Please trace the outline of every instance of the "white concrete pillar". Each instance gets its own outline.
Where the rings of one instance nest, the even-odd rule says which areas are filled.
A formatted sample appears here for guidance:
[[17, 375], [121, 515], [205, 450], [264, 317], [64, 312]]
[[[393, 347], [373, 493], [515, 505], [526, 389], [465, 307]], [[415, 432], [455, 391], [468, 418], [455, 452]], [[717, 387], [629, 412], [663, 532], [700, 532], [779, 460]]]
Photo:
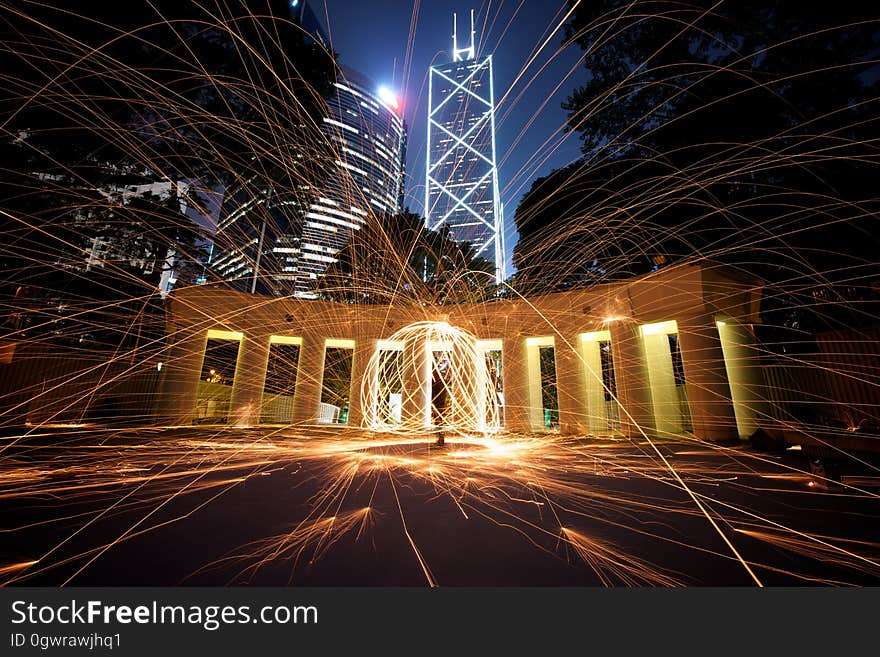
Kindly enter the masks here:
[[362, 384], [369, 362], [377, 350], [378, 342], [377, 338], [363, 337], [359, 336], [356, 340], [353, 356], [352, 373], [352, 385], [349, 406], [349, 412], [347, 425], [361, 428], [365, 414], [362, 403]]
[[643, 432], [650, 436], [655, 433], [655, 425], [651, 403], [650, 385], [646, 367], [643, 345], [638, 325], [631, 321], [622, 320], [613, 322], [609, 326], [620, 415], [621, 431], [625, 436], [636, 439], [640, 438]]
[[263, 390], [265, 383], [270, 347], [270, 336], [246, 334], [241, 339], [235, 373], [231, 398], [230, 424], [237, 427], [245, 427], [257, 425], [260, 421]]
[[504, 414], [505, 430], [516, 433], [532, 433], [529, 401], [527, 357], [525, 339], [518, 335], [503, 338], [502, 355], [502, 372], [504, 400]]
[[156, 418], [159, 425], [176, 426], [192, 424], [197, 395], [199, 378], [207, 344], [207, 329], [187, 327], [175, 330], [171, 335], [171, 346], [162, 356], [162, 376], [160, 390], [156, 404]]
[[769, 410], [765, 398], [765, 384], [760, 362], [760, 355], [755, 347], [755, 338], [752, 325], [739, 324], [729, 319], [717, 322], [734, 409], [739, 437], [747, 440], [758, 427], [761, 419], [768, 417]]
[[427, 340], [409, 343], [403, 353], [403, 377], [402, 422], [405, 427], [411, 430], [423, 430], [430, 427], [431, 421], [430, 397], [431, 391], [432, 367], [432, 357], [429, 351]]
[[719, 332], [714, 318], [706, 313], [697, 316], [678, 320], [679, 338], [692, 422], [695, 436], [702, 439], [712, 441], [734, 440], [738, 437], [736, 421]]
[[303, 333], [293, 403], [293, 423], [298, 424], [315, 424], [318, 422], [325, 354], [325, 338], [317, 333], [310, 331]]
[[475, 349], [467, 354], [472, 365], [467, 372], [466, 382], [472, 391], [471, 395], [475, 400], [475, 412], [470, 415], [469, 419], [473, 425], [473, 429], [477, 431], [485, 431], [487, 424], [487, 406], [490, 394], [495, 395], [491, 389], [486, 360], [486, 355], [484, 351], [475, 345]]
[[610, 434], [608, 413], [603, 376], [601, 346], [602, 342], [611, 340], [610, 333], [606, 330], [578, 335], [578, 349], [581, 357], [582, 367], [581, 371], [584, 390], [585, 417], [584, 430], [593, 435], [605, 435]]
[[677, 335], [676, 322], [668, 321], [640, 326], [646, 368], [650, 385], [650, 396], [652, 403], [655, 430], [660, 435], [679, 435], [685, 430], [683, 414], [687, 409], [681, 397], [681, 390], [677, 387], [670, 340], [670, 335]]
[[566, 336], [564, 340], [557, 338], [555, 345], [555, 358], [560, 425], [560, 432], [564, 434], [581, 434], [590, 432], [590, 424], [587, 414], [587, 393], [584, 372], [585, 365], [581, 351], [580, 334]]

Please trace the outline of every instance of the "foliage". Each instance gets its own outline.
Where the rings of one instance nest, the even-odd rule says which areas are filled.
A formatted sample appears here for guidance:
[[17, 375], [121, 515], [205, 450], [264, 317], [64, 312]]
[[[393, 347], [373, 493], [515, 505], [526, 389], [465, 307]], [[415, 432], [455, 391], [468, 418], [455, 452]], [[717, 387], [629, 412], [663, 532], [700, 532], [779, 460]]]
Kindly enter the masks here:
[[[37, 308], [48, 313], [70, 305], [117, 309], [121, 328], [131, 319], [132, 307], [157, 294], [159, 276], [173, 262], [180, 283], [192, 282], [203, 272], [206, 231], [182, 213], [182, 207], [204, 208], [210, 205], [204, 190], [222, 190], [244, 179], [297, 188], [314, 179], [324, 95], [330, 94], [335, 68], [331, 53], [309, 40], [292, 20], [285, 0], [185, 3], [160, 0], [152, 3], [81, 2], [73, 8], [21, 1], [0, 4], [0, 230], [2, 234], [0, 291], [13, 327], [29, 326], [27, 337], [35, 337], [47, 323], [26, 317]], [[84, 315], [78, 329], [50, 330], [43, 337], [81, 342], [91, 331]], [[89, 260], [97, 241], [112, 247]], [[116, 349], [119, 341], [108, 335], [103, 345]], [[158, 301], [146, 305], [162, 311]]]
[[[857, 2], [819, 8], [787, 0], [725, 2], [604, 1], [578, 4], [566, 27], [567, 44], [583, 49], [586, 80], [567, 100], [568, 128], [581, 136], [583, 159], [536, 182], [515, 213], [521, 239], [514, 253], [519, 287], [527, 293], [612, 281], [697, 258], [709, 258], [769, 282], [771, 303], [802, 308], [800, 322], [816, 327], [843, 313], [848, 323], [876, 318], [879, 238], [874, 226], [880, 209], [874, 183], [880, 158], [877, 150], [880, 31], [875, 9]], [[770, 322], [791, 321], [775, 315]]]
[[321, 294], [326, 298], [352, 303], [381, 303], [444, 304], [490, 299], [495, 289], [493, 265], [488, 261], [475, 255], [474, 248], [468, 243], [456, 243], [444, 226], [438, 231], [428, 230], [422, 217], [407, 211], [400, 214], [371, 217], [351, 238], [347, 246], [336, 255], [337, 261], [330, 266], [321, 280]]

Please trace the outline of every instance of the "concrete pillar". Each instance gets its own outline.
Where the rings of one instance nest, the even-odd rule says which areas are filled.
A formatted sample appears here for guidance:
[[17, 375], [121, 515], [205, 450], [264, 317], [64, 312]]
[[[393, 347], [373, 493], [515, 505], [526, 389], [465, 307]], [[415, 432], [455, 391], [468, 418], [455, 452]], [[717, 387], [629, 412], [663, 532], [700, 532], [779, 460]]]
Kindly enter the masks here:
[[516, 335], [503, 338], [502, 349], [502, 370], [504, 401], [504, 426], [507, 431], [517, 433], [531, 433], [532, 429], [530, 417], [527, 353], [524, 338]]
[[688, 412], [682, 398], [683, 389], [677, 385], [669, 335], [676, 335], [675, 323], [669, 322], [662, 322], [654, 325], [644, 325], [640, 327], [645, 366], [647, 370], [655, 429], [658, 435], [681, 435], [685, 428], [684, 415]]
[[207, 329], [186, 327], [174, 330], [171, 334], [171, 344], [166, 353], [162, 354], [162, 379], [157, 397], [155, 414], [158, 424], [169, 426], [187, 425], [192, 424], [197, 394], [199, 378], [207, 344]]
[[619, 411], [622, 433], [626, 436], [635, 439], [642, 437], [642, 431], [650, 436], [655, 433], [655, 424], [651, 404], [650, 384], [647, 372], [642, 341], [638, 325], [631, 321], [623, 320], [610, 323], [609, 328], [619, 406]]
[[402, 423], [406, 428], [413, 430], [422, 430], [429, 427], [431, 423], [430, 392], [432, 377], [432, 357], [428, 349], [427, 339], [414, 344], [403, 351], [403, 378]]
[[755, 338], [752, 326], [747, 324], [738, 324], [729, 319], [717, 323], [733, 402], [739, 437], [747, 440], [758, 427], [761, 420], [768, 417], [769, 411], [765, 397], [765, 387], [763, 373], [760, 363], [760, 355], [755, 347]]
[[266, 376], [270, 346], [270, 335], [253, 335], [245, 334], [240, 344], [231, 399], [230, 424], [239, 427], [253, 426], [259, 424], [261, 415], [262, 395]]
[[304, 332], [302, 337], [293, 404], [293, 424], [315, 424], [318, 422], [325, 354], [325, 338], [314, 332]]
[[[610, 434], [608, 412], [606, 406], [602, 366], [601, 342], [598, 338], [585, 341], [578, 336], [578, 349], [582, 359], [582, 379], [585, 392], [584, 400], [586, 416], [584, 430], [593, 435], [605, 435]], [[603, 334], [602, 339], [610, 341], [610, 336]]]
[[560, 433], [565, 434], [582, 434], [590, 431], [588, 418], [586, 414], [586, 390], [584, 372], [584, 363], [580, 350], [580, 335], [568, 335], [564, 340], [557, 338], [555, 345], [555, 357], [560, 427]]
[[378, 342], [377, 338], [357, 337], [355, 344], [352, 368], [352, 385], [349, 405], [348, 426], [361, 427], [365, 413], [363, 407], [361, 394], [363, 381], [369, 362], [377, 350]]
[[706, 313], [678, 321], [679, 340], [694, 433], [697, 438], [712, 441], [735, 440], [738, 435], [735, 415], [719, 332], [714, 318]]
[[474, 431], [485, 431], [488, 410], [487, 405], [490, 398], [489, 394], [495, 394], [491, 389], [486, 361], [486, 353], [480, 349], [474, 349], [474, 351], [468, 354], [471, 366], [466, 373], [466, 383], [472, 391], [472, 395], [475, 399], [475, 412], [470, 414], [468, 418], [472, 423]]

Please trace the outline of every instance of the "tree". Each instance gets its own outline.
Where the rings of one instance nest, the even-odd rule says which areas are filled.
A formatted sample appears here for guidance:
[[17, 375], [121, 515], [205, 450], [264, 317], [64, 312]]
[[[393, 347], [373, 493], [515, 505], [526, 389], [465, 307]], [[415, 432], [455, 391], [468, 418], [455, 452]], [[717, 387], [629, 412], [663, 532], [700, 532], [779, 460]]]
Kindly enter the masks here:
[[[72, 9], [21, 0], [0, 5], [0, 222], [2, 275], [0, 290], [15, 329], [30, 310], [70, 307], [62, 299], [73, 294], [77, 304], [129, 311], [126, 297], [133, 303], [156, 294], [158, 278], [173, 256], [182, 282], [199, 275], [205, 234], [180, 209], [207, 205], [201, 189], [233, 187], [241, 182], [298, 190], [320, 179], [321, 118], [336, 70], [332, 55], [307, 37], [291, 19], [289, 3], [283, 0], [186, 3], [167, 1], [122, 3], [82, 2]], [[37, 327], [57, 326], [57, 322], [27, 321], [32, 339]], [[126, 321], [117, 321], [121, 341], [127, 339]], [[72, 332], [53, 329], [46, 334], [52, 340]], [[201, 181], [184, 190], [179, 181]]]
[[551, 292], [625, 279], [649, 271], [655, 261], [662, 257], [660, 248], [668, 248], [668, 244], [662, 246], [657, 229], [648, 222], [639, 223], [627, 211], [625, 194], [618, 192], [604, 180], [591, 176], [581, 160], [535, 181], [517, 208], [515, 218], [520, 237], [513, 254], [517, 272], [513, 284], [518, 292], [528, 294]]
[[[542, 290], [609, 280], [696, 258], [711, 258], [764, 279], [774, 286], [769, 296], [803, 308], [822, 303], [823, 295], [836, 298], [832, 312], [840, 313], [842, 299], [848, 299], [847, 321], [877, 317], [860, 300], [876, 295], [878, 234], [873, 228], [880, 207], [873, 183], [878, 171], [878, 78], [876, 64], [880, 43], [876, 10], [856, 2], [819, 8], [788, 0], [725, 2], [604, 1], [577, 4], [566, 27], [567, 44], [583, 49], [587, 80], [567, 99], [568, 127], [582, 139], [583, 160], [536, 183], [517, 209], [516, 222], [523, 239], [514, 256], [522, 278]], [[816, 327], [833, 308], [826, 305], [822, 313], [811, 312]]]
[[408, 211], [400, 214], [371, 217], [351, 237], [347, 246], [340, 251], [319, 282], [322, 297], [350, 303], [385, 303], [427, 305], [476, 301], [490, 298], [495, 288], [492, 263], [476, 256], [473, 246], [467, 243], [457, 244], [445, 226], [438, 231], [428, 230], [423, 218]]

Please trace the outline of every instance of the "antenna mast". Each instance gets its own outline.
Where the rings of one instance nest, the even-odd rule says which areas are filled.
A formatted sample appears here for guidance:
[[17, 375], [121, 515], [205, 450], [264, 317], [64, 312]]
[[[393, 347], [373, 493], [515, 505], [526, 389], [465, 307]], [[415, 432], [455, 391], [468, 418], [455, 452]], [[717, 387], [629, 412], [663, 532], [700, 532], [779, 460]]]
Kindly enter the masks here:
[[471, 25], [469, 45], [467, 47], [459, 49], [457, 43], [457, 14], [453, 14], [454, 21], [453, 42], [453, 62], [461, 61], [464, 59], [473, 59], [475, 56], [475, 40], [474, 17], [474, 9], [470, 10], [470, 19]]

